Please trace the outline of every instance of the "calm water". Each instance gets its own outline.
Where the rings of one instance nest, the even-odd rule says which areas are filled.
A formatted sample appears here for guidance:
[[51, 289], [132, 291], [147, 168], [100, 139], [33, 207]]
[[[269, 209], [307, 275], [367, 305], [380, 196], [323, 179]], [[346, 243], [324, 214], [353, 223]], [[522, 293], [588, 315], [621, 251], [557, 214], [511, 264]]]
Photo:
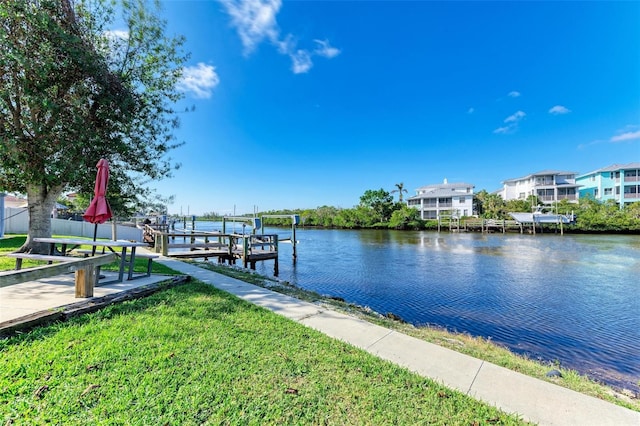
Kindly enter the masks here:
[[[540, 235], [379, 231], [317, 230], [299, 229], [297, 233], [298, 245], [298, 262], [293, 266], [290, 244], [280, 244], [280, 279], [292, 282], [302, 288], [337, 297], [382, 313], [391, 312], [416, 325], [432, 324], [490, 339], [535, 359], [555, 361], [613, 385], [639, 390], [640, 372], [640, 236]], [[258, 264], [258, 273], [273, 275], [273, 262]], [[203, 230], [221, 229], [213, 223], [198, 223], [195, 228]], [[290, 232], [279, 229], [264, 232], [277, 232], [281, 238], [290, 237]]]

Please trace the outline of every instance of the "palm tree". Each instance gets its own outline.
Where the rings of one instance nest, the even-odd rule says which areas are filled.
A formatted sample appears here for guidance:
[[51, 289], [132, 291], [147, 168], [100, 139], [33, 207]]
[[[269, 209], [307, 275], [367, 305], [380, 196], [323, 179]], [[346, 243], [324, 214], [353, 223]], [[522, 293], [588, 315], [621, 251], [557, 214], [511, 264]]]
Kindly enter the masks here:
[[404, 184], [402, 183], [398, 183], [394, 185], [397, 189], [391, 191], [391, 194], [398, 192], [399, 194], [399, 202], [402, 203], [403, 201], [403, 192], [405, 193], [409, 192], [405, 189], [404, 188]]

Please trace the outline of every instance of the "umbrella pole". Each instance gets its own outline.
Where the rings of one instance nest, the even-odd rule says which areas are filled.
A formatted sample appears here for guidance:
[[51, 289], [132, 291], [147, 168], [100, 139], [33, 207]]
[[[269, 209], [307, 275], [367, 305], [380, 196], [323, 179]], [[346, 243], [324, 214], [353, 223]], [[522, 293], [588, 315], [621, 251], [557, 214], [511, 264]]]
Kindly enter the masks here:
[[[95, 242], [97, 238], [97, 233], [98, 223], [94, 224], [94, 230], [93, 241]], [[95, 255], [96, 247], [97, 246], [93, 245], [92, 250], [92, 257]]]

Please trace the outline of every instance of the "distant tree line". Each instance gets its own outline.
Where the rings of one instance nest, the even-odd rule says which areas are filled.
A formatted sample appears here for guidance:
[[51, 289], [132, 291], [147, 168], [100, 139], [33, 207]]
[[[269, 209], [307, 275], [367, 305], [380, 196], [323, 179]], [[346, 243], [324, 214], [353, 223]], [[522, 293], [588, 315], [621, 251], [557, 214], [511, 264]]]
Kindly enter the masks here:
[[[322, 206], [312, 209], [281, 210], [262, 212], [257, 215], [283, 215], [296, 214], [300, 216], [300, 226], [346, 229], [380, 229], [423, 230], [438, 229], [438, 220], [421, 220], [419, 211], [403, 202], [394, 200], [391, 193], [381, 188], [377, 190], [367, 190], [360, 198], [360, 203], [352, 208], [343, 208], [328, 206]], [[640, 233], [640, 202], [627, 205], [622, 209], [613, 201], [600, 202], [591, 198], [581, 198], [578, 203], [570, 203], [566, 199], [545, 208], [549, 211], [561, 214], [576, 214], [576, 223], [565, 226], [565, 231], [586, 232], [611, 232]], [[503, 200], [501, 196], [482, 190], [475, 195], [474, 217], [489, 219], [511, 219], [508, 212], [531, 212], [542, 204], [535, 195], [523, 200]], [[290, 226], [290, 222], [286, 219], [269, 218], [264, 220], [266, 226]], [[402, 188], [391, 192], [402, 194]]]

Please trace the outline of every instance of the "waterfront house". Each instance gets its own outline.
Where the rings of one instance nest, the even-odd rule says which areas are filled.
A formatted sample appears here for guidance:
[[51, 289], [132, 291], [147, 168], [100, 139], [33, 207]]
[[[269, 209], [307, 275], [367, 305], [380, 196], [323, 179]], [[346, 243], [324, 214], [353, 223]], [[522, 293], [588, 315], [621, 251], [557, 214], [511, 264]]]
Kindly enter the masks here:
[[580, 185], [576, 183], [576, 173], [574, 172], [551, 170], [545, 170], [518, 178], [503, 181], [503, 189], [496, 192], [506, 201], [511, 200], [525, 199], [532, 195], [537, 196], [540, 201], [545, 204], [550, 204], [562, 200], [567, 200], [571, 202], [577, 202], [578, 198], [578, 189]]
[[448, 183], [445, 178], [443, 184], [437, 184], [421, 187], [416, 190], [416, 195], [411, 197], [407, 201], [408, 205], [419, 210], [421, 215], [421, 219], [436, 219], [443, 215], [448, 215], [460, 217], [473, 215], [474, 185], [467, 183]]
[[576, 183], [580, 184], [579, 197], [590, 197], [596, 200], [601, 201], [614, 200], [622, 208], [627, 204], [640, 201], [640, 161], [626, 164], [616, 164], [593, 171], [576, 177]]

